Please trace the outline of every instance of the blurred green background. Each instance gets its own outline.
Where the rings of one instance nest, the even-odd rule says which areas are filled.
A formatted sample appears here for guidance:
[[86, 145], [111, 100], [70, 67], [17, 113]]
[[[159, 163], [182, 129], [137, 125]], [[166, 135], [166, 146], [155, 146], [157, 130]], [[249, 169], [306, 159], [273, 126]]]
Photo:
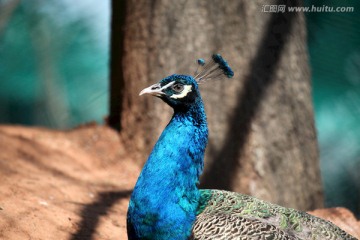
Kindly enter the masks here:
[[[0, 0], [0, 124], [18, 124], [43, 126], [62, 129], [70, 128], [89, 121], [102, 122], [108, 111], [108, 82], [110, 1], [77, 0], [75, 4], [72, 0]], [[312, 72], [313, 94], [316, 122], [320, 148], [322, 177], [325, 191], [326, 206], [345, 206], [360, 216], [360, 26], [360, 2], [356, 0], [338, 1], [305, 1], [305, 6], [354, 6], [354, 12], [346, 13], [307, 13], [308, 45]]]

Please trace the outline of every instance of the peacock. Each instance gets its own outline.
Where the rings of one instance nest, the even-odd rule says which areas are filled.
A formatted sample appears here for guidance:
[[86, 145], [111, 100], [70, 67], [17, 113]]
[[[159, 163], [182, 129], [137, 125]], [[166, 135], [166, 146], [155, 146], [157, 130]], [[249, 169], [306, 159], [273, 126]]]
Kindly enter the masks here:
[[127, 214], [127, 225], [128, 239], [168, 240], [233, 239], [311, 239], [315, 240], [332, 239], [356, 239], [332, 223], [310, 215], [306, 213], [272, 204], [247, 195], [221, 190], [200, 190], [197, 185], [204, 166], [204, 154], [208, 139], [207, 121], [203, 103], [199, 90], [199, 84], [211, 79], [224, 78], [231, 78], [234, 74], [230, 67], [220, 54], [214, 54], [208, 63], [203, 59], [198, 59], [198, 69], [193, 76], [174, 74], [163, 79], [158, 83], [142, 90], [139, 95], [148, 94], [158, 97], [174, 109], [174, 114], [159, 138], [142, 170], [132, 193]]

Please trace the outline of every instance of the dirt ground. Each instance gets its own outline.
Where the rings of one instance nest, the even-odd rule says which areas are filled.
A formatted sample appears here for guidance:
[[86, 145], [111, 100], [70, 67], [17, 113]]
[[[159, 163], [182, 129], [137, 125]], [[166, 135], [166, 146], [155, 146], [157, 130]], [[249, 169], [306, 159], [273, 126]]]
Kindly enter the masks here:
[[129, 196], [139, 173], [140, 169], [127, 158], [117, 133], [107, 127], [92, 125], [65, 132], [36, 128], [28, 128], [17, 126], [0, 126], [0, 239], [73, 239], [126, 239], [126, 214]]
[[[118, 134], [106, 126], [88, 125], [69, 131], [57, 131], [40, 128], [30, 128], [19, 126], [0, 126], [0, 239], [39, 239], [74, 240], [79, 239], [90, 240], [127, 239], [126, 232], [126, 214], [129, 197], [141, 169], [128, 157]], [[360, 224], [348, 210], [342, 208], [316, 210], [314, 214], [332, 221], [355, 236], [360, 237]]]

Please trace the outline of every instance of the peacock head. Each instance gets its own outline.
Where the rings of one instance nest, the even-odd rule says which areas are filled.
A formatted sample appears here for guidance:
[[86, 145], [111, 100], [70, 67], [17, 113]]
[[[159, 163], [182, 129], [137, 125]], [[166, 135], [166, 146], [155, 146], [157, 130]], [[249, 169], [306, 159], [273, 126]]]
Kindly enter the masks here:
[[198, 85], [196, 81], [192, 76], [184, 75], [180, 75], [174, 74], [163, 79], [158, 83], [146, 88], [140, 92], [140, 95], [149, 94], [160, 98], [172, 107], [175, 108], [183, 106], [184, 107], [193, 104], [200, 95], [198, 89]]
[[174, 108], [186, 108], [190, 106], [200, 98], [200, 93], [197, 85], [208, 80], [226, 77], [229, 78], [233, 77], [234, 73], [227, 63], [220, 54], [214, 54], [210, 62], [206, 63], [203, 59], [197, 59], [198, 67], [194, 75], [194, 76], [174, 74], [163, 79], [160, 82], [142, 90], [139, 95], [148, 94], [161, 98], [165, 102], [169, 105]]

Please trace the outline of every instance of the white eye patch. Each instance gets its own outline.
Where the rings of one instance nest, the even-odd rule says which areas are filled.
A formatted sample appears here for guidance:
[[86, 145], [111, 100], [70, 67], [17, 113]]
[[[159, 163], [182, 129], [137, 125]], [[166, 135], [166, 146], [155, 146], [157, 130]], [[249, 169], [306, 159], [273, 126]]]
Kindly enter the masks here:
[[184, 97], [187, 96], [188, 93], [192, 91], [192, 86], [190, 85], [185, 85], [183, 91], [179, 94], [174, 94], [171, 96], [169, 97], [175, 99], [179, 99]]
[[166, 89], [173, 85], [174, 83], [175, 85], [175, 81], [173, 81], [165, 85], [158, 90], [163, 91], [161, 90]]

